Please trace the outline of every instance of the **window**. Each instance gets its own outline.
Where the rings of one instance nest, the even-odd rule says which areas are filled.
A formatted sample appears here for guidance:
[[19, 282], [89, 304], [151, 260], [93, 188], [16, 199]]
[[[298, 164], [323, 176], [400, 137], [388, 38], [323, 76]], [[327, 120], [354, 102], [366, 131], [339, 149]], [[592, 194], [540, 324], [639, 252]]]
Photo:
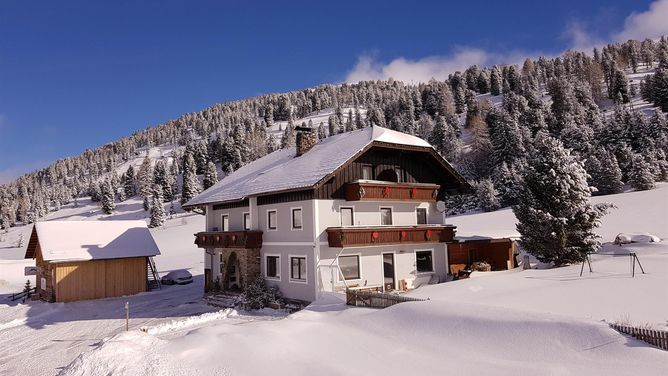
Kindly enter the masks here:
[[251, 224], [250, 217], [250, 213], [243, 213], [243, 220], [244, 230], [250, 230]]
[[306, 281], [306, 257], [291, 257], [291, 279], [298, 281]]
[[272, 256], [268, 255], [266, 258], [265, 271], [267, 279], [268, 278], [276, 279], [280, 279], [280, 256]]
[[277, 228], [277, 211], [275, 210], [271, 210], [267, 212], [267, 226], [269, 230], [276, 230]]
[[340, 207], [341, 222], [341, 226], [354, 226], [353, 209], [352, 207], [342, 207], [341, 209]]
[[341, 270], [344, 279], [349, 280], [360, 279], [360, 269], [359, 256], [355, 255], [350, 256], [341, 256], [338, 258], [339, 266]]
[[392, 209], [390, 208], [380, 208], [381, 221], [381, 225], [392, 225]]
[[220, 255], [219, 268], [219, 270], [220, 274], [224, 274], [224, 260], [222, 252]]
[[416, 251], [416, 269], [418, 273], [433, 272], [433, 253], [430, 249], [430, 251]]
[[427, 224], [427, 209], [425, 208], [418, 208], [416, 209], [417, 223], [418, 225], [423, 224]]
[[292, 229], [302, 229], [302, 209], [300, 208], [293, 208], [292, 211]]
[[225, 214], [223, 215], [222, 216], [222, 231], [229, 231], [229, 215]]
[[362, 166], [362, 179], [365, 180], [373, 180], [373, 171], [372, 166], [367, 166]]

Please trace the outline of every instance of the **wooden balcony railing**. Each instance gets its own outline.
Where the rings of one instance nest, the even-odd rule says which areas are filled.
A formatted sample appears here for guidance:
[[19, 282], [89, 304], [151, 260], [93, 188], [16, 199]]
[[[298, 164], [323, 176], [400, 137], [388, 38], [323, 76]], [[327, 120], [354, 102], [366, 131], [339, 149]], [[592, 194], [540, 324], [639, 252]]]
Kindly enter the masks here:
[[353, 247], [375, 245], [398, 244], [432, 243], [437, 242], [449, 242], [453, 240], [456, 227], [448, 225], [418, 225], [414, 226], [399, 226], [339, 227], [331, 227], [327, 229], [328, 239], [329, 246], [338, 248], [343, 247]]
[[262, 244], [262, 231], [226, 231], [224, 232], [202, 232], [195, 234], [195, 244], [201, 248], [261, 248]]
[[360, 181], [347, 183], [345, 187], [346, 200], [351, 201], [370, 200], [377, 201], [384, 200], [405, 201], [432, 202], [436, 201], [438, 190], [440, 186], [435, 184], [413, 183], [398, 183], [374, 181]]

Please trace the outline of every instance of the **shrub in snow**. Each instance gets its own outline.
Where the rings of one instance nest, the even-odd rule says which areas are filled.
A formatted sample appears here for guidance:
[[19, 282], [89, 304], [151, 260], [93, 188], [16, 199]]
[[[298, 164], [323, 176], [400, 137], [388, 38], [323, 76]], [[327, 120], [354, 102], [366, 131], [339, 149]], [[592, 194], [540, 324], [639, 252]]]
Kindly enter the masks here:
[[30, 293], [32, 289], [32, 287], [30, 281], [31, 280], [26, 280], [23, 291], [25, 294], [23, 297], [22, 301], [25, 302]]
[[278, 288], [271, 286], [267, 286], [263, 277], [258, 275], [244, 290], [241, 296], [242, 303], [251, 309], [261, 309], [267, 306], [268, 304], [280, 301], [282, 296]]
[[512, 208], [518, 220], [517, 229], [521, 236], [520, 245], [542, 262], [552, 262], [557, 266], [582, 261], [587, 253], [596, 251], [600, 245], [594, 230], [599, 224], [599, 220], [612, 205], [606, 204], [591, 205], [590, 200], [591, 190], [586, 181], [586, 173], [580, 162], [563, 147], [562, 143], [544, 132], [538, 132], [535, 142], [536, 146], [528, 158], [528, 166], [525, 172], [524, 183], [519, 192], [519, 203]]

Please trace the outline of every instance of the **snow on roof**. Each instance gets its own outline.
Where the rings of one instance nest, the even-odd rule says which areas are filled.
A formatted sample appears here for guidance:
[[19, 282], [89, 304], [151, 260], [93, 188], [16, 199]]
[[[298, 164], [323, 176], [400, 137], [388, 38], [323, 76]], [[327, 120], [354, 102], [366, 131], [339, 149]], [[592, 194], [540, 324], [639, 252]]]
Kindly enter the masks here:
[[299, 157], [295, 157], [296, 151], [294, 147], [276, 151], [237, 170], [186, 203], [186, 207], [210, 203], [240, 200], [248, 197], [266, 193], [313, 186], [327, 175], [333, 172], [355, 155], [373, 142], [378, 142], [432, 148], [430, 144], [422, 139], [414, 136], [380, 127], [373, 126], [329, 137], [317, 143], [311, 150]]
[[[39, 222], [35, 224], [33, 236], [37, 235], [43, 259], [47, 261], [71, 261], [138, 257], [159, 255], [160, 252], [144, 220], [122, 221], [111, 221], [51, 221]], [[34, 257], [34, 252], [29, 245], [25, 258]]]

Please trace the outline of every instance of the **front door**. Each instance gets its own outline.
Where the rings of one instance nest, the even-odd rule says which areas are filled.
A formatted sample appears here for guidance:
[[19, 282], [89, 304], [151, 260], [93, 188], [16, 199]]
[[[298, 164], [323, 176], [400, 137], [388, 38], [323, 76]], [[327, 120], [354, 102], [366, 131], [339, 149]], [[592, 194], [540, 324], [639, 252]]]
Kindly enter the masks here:
[[385, 253], [382, 255], [383, 261], [384, 287], [384, 291], [390, 291], [395, 289], [396, 281], [395, 282], [394, 254], [390, 253]]

